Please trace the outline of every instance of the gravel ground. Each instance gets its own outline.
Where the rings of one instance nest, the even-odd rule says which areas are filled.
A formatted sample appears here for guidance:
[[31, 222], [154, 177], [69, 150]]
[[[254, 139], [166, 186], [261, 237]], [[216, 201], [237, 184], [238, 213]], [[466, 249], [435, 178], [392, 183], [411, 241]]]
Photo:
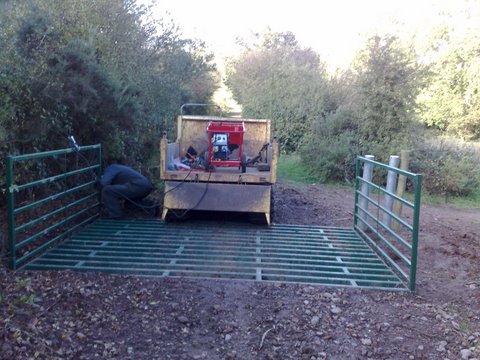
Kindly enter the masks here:
[[[480, 210], [456, 209], [443, 206], [422, 206], [417, 291], [413, 293], [290, 284], [270, 284], [235, 281], [161, 278], [151, 279], [94, 273], [60, 272], [12, 272], [0, 267], [0, 359], [310, 359], [480, 359]], [[279, 223], [311, 224], [329, 226], [352, 226], [353, 195], [351, 190], [313, 184], [299, 189], [281, 181], [275, 188], [273, 221]]]

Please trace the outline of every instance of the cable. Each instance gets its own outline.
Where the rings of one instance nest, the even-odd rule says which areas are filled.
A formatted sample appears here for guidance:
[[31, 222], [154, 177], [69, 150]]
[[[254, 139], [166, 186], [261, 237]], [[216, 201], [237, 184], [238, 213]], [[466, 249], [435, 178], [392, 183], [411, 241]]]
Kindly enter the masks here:
[[[120, 196], [142, 210], [145, 214], [152, 215], [147, 209], [153, 209], [160, 206], [160, 204], [155, 202], [151, 205], [144, 205], [136, 202], [130, 198], [120, 192], [113, 189], [109, 189], [113, 192]], [[91, 165], [89, 161], [80, 151], [80, 146], [76, 142], [74, 136], [68, 136], [68, 143], [71, 148], [81, 157], [83, 161], [85, 161], [89, 169]], [[94, 176], [95, 180], [97, 180], [98, 176], [91, 168], [90, 171]], [[156, 189], [154, 185], [152, 191]], [[188, 176], [190, 174], [187, 174], [187, 178]]]
[[149, 215], [153, 215], [147, 210], [149, 209], [153, 209], [160, 206], [160, 204], [155, 202], [151, 205], [144, 205], [136, 202], [122, 193], [110, 188], [110, 190], [131, 203], [141, 209], [142, 209], [143, 212]]
[[90, 167], [91, 167], [91, 163], [89, 161], [80, 151], [80, 147], [77, 143], [74, 137], [75, 136], [69, 135], [71, 136], [67, 136], [68, 143], [69, 147], [73, 149], [75, 153], [81, 157], [83, 161], [87, 164], [88, 167], [90, 172], [94, 175], [95, 180], [96, 180], [98, 176]]
[[[152, 214], [147, 210], [152, 209], [160, 206], [160, 204], [155, 202], [151, 205], [144, 205], [136, 202], [127, 196], [118, 191], [114, 189], [110, 189], [110, 190], [137, 207], [141, 209], [147, 214], [150, 215]], [[210, 171], [203, 194], [194, 206], [188, 209], [185, 209], [179, 216], [174, 209], [170, 209], [177, 219], [185, 217], [188, 212], [195, 209], [204, 199], [208, 191], [209, 183], [211, 176], [212, 171]], [[91, 167], [90, 163], [86, 157], [80, 152], [80, 148], [76, 142], [73, 136], [68, 136], [69, 146], [87, 163], [88, 167]], [[192, 172], [194, 168], [191, 168], [181, 182], [169, 190], [164, 192], [164, 196], [170, 192], [178, 188], [185, 183]], [[90, 169], [90, 170], [97, 180], [97, 175], [94, 171]]]
[[164, 195], [174, 190], [185, 183], [187, 179], [193, 170], [193, 168], [191, 168], [187, 174], [183, 180], [182, 178], [182, 181], [174, 187], [165, 192], [164, 191]]
[[[195, 205], [192, 207], [188, 209], [183, 210], [183, 214], [182, 212], [181, 215], [178, 215], [175, 210], [176, 209], [166, 208], [169, 210], [174, 214], [177, 219], [181, 219], [186, 216], [188, 212], [193, 210], [202, 202], [208, 191], [209, 183], [212, 172], [209, 172], [209, 174], [204, 191], [202, 195]], [[173, 188], [169, 190], [169, 192], [174, 189], [179, 188], [180, 184]], [[182, 184], [186, 181], [184, 181], [181, 184]]]

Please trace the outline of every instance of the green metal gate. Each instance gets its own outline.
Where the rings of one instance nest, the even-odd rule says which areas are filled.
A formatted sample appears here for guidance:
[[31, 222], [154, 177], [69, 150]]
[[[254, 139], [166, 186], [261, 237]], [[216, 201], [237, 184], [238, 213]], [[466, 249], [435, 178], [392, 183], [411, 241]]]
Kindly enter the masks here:
[[[100, 211], [100, 195], [94, 186], [101, 173], [101, 145], [82, 146], [77, 153], [74, 148], [27, 155], [11, 156], [7, 157], [7, 188], [10, 268], [15, 269], [68, 269], [105, 271], [148, 276], [180, 276], [290, 282], [389, 289], [415, 289], [421, 188], [421, 176], [360, 157], [356, 161], [356, 178], [354, 224], [353, 228], [332, 228], [276, 224], [270, 227], [217, 224], [166, 224], [157, 220], [98, 221], [79, 232], [80, 227], [97, 219]], [[385, 180], [388, 170], [406, 178], [410, 196], [401, 197], [385, 190]], [[383, 203], [388, 196], [405, 208], [400, 214], [388, 209]], [[360, 173], [367, 163], [376, 170], [371, 181], [361, 178]], [[35, 171], [20, 171], [24, 162], [34, 162], [26, 169]], [[40, 179], [30, 179], [32, 173], [46, 175]], [[82, 153], [88, 153], [96, 159], [89, 162]], [[52, 245], [68, 237], [68, 239], [57, 246]], [[47, 170], [57, 171], [46, 176]], [[39, 252], [44, 253], [30, 261]]]
[[[8, 213], [8, 239], [9, 265], [11, 269], [16, 269], [24, 264], [34, 256], [98, 217], [100, 209], [100, 196], [95, 187], [96, 180], [101, 174], [101, 145], [96, 145], [78, 147], [76, 150], [71, 148], [24, 155], [8, 156], [6, 163], [6, 189]], [[40, 174], [41, 178], [31, 179], [31, 173]], [[93, 156], [94, 160], [90, 162], [86, 156]]]
[[[354, 223], [354, 229], [386, 262], [408, 286], [411, 291], [415, 291], [420, 207], [422, 176], [377, 162], [363, 157], [358, 157], [356, 161], [356, 177]], [[386, 175], [388, 171], [395, 173], [399, 177], [405, 177], [408, 191], [407, 196], [401, 197], [386, 190], [385, 183]], [[384, 201], [389, 197], [399, 204], [398, 208], [404, 208], [401, 212], [397, 213], [387, 208]], [[360, 177], [362, 167], [364, 170], [366, 165], [372, 166], [373, 174], [371, 182]], [[413, 194], [413, 199], [409, 200], [410, 194]]]

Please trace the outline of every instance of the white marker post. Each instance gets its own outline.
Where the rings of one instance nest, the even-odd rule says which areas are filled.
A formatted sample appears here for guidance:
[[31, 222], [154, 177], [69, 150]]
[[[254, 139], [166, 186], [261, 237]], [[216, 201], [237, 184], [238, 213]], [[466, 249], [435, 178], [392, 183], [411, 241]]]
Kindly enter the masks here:
[[[387, 180], [386, 189], [388, 193], [385, 195], [384, 206], [388, 211], [393, 212], [393, 205], [394, 201], [393, 197], [387, 194], [394, 194], [396, 189], [397, 181], [397, 174], [393, 171], [389, 169], [387, 176]], [[399, 156], [391, 155], [389, 161], [389, 166], [396, 168], [398, 168], [400, 161]], [[383, 223], [389, 228], [391, 228], [391, 224], [392, 218], [387, 212], [383, 212]]]
[[[367, 227], [364, 221], [367, 222], [368, 220], [366, 213], [368, 210], [368, 202], [367, 197], [369, 197], [370, 191], [370, 185], [364, 182], [362, 182], [361, 192], [364, 196], [360, 196], [359, 203], [359, 207], [362, 209], [359, 209], [358, 213], [360, 220], [358, 225], [361, 230], [365, 231]], [[370, 182], [372, 181], [373, 169], [373, 164], [368, 162], [364, 162], [363, 174], [362, 176], [363, 180]], [[365, 158], [373, 161], [375, 157], [372, 155], [365, 155]]]

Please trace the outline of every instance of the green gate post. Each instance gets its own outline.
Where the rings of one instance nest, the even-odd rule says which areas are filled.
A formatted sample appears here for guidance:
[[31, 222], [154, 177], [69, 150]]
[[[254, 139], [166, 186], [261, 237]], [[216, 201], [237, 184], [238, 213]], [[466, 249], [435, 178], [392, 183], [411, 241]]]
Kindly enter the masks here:
[[[96, 170], [97, 181], [99, 181], [102, 175], [102, 149], [100, 145], [97, 149], [96, 154], [96, 158], [98, 166], [99, 165], [97, 169]], [[101, 196], [101, 191], [97, 190], [98, 192], [98, 204], [99, 202], [98, 211], [98, 216], [102, 215], [101, 214], [101, 205], [102, 201]]]
[[421, 195], [422, 179], [422, 175], [418, 175], [416, 178], [415, 191], [415, 198], [414, 205], [415, 203], [413, 218], [412, 242], [411, 259], [410, 284], [410, 290], [415, 292], [416, 280], [417, 258], [418, 236], [419, 229], [420, 207]]
[[16, 254], [15, 221], [14, 208], [15, 204], [14, 200], [13, 167], [13, 160], [11, 156], [7, 156], [6, 169], [7, 211], [8, 231], [9, 247], [8, 251], [10, 258], [10, 268], [14, 270], [16, 269]]
[[79, 151], [92, 150], [96, 150], [96, 159], [99, 164], [92, 166], [89, 164], [85, 167], [69, 171], [65, 167], [65, 173], [59, 174], [27, 183], [18, 185], [15, 184], [15, 176], [14, 172], [15, 162], [30, 160], [61, 155], [65, 155], [74, 151], [71, 149], [63, 149], [37, 153], [21, 155], [10, 155], [6, 157], [6, 186], [7, 208], [8, 238], [7, 243], [9, 262], [9, 267], [13, 270], [17, 269], [28, 259], [71, 232], [79, 226], [87, 223], [100, 215], [100, 201], [98, 201], [97, 214], [46, 241], [41, 245], [32, 250], [27, 251], [23, 251], [23, 255], [17, 256], [17, 252], [34, 241], [58, 228], [67, 224], [87, 211], [94, 210], [95, 205], [85, 208], [62, 220], [58, 220], [55, 224], [24, 239], [18, 240], [17, 234], [29, 227], [40, 223], [57, 215], [73, 206], [88, 200], [96, 195], [100, 198], [100, 192], [98, 191], [77, 200], [54, 210], [35, 219], [31, 219], [18, 227], [16, 223], [16, 217], [19, 213], [45, 204], [49, 201], [83, 190], [92, 186], [92, 181], [69, 189], [63, 188], [63, 191], [15, 209], [15, 193], [26, 189], [31, 188], [50, 182], [59, 181], [74, 175], [95, 169], [95, 173], [97, 177], [101, 176], [102, 171], [101, 166], [101, 144], [80, 147]]
[[[356, 168], [355, 196], [354, 227], [355, 231], [362, 235], [369, 245], [376, 248], [390, 265], [401, 275], [404, 282], [410, 291], [415, 291], [416, 285], [417, 261], [418, 253], [419, 231], [420, 210], [422, 179], [422, 175], [408, 172], [406, 169], [399, 169], [395, 167], [377, 162], [361, 157], [357, 157]], [[398, 215], [394, 214], [391, 210], [381, 206], [379, 201], [376, 201], [367, 195], [367, 200], [377, 208], [376, 214], [366, 212], [378, 228], [369, 225], [369, 229], [378, 239], [371, 237], [368, 232], [363, 231], [360, 227], [359, 216], [360, 183], [367, 181], [360, 177], [361, 164], [365, 165], [366, 161], [381, 169], [392, 171], [413, 181], [415, 187], [414, 200], [412, 204], [403, 197], [393, 193], [380, 185], [367, 182], [371, 186], [378, 191], [380, 198], [380, 192], [387, 196], [392, 196], [396, 201], [405, 205], [413, 210], [413, 214], [412, 225], [406, 222]], [[380, 211], [392, 217], [396, 223], [405, 227], [409, 230], [411, 238], [411, 244], [403, 238], [401, 232], [396, 231], [394, 227], [390, 228], [380, 220]], [[408, 273], [381, 247], [383, 246], [392, 251], [408, 268]], [[408, 252], [403, 253], [388, 237], [402, 244], [408, 248]], [[380, 230], [384, 231], [383, 235]]]

